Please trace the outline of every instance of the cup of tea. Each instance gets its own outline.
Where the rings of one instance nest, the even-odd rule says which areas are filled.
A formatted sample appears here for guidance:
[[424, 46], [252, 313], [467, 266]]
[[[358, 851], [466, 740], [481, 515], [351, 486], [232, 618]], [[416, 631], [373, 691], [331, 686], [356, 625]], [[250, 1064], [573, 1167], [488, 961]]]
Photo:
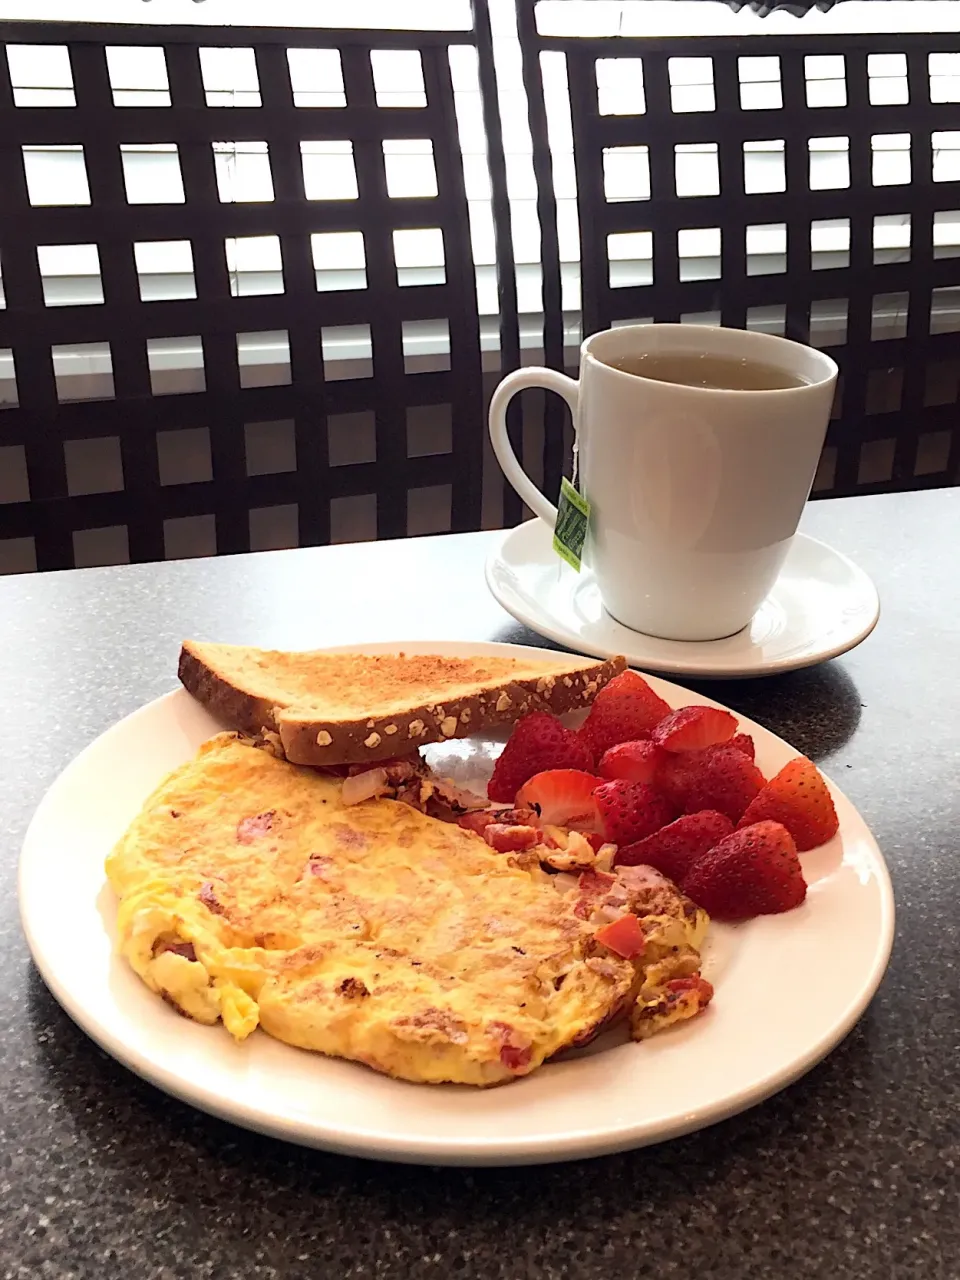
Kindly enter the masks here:
[[504, 473], [528, 507], [553, 529], [558, 510], [525, 474], [510, 444], [506, 423], [507, 402], [523, 387], [542, 387], [561, 395], [570, 407], [576, 432], [580, 491], [591, 505], [586, 557], [596, 577], [604, 607], [612, 617], [635, 631], [672, 640], [705, 641], [732, 635], [747, 625], [776, 581], [809, 495], [830, 416], [838, 370], [832, 358], [810, 347], [775, 336], [726, 328], [683, 324], [647, 324], [610, 329], [591, 335], [581, 345], [579, 381], [547, 368], [530, 367], [507, 375], [495, 390], [488, 413], [492, 445]]

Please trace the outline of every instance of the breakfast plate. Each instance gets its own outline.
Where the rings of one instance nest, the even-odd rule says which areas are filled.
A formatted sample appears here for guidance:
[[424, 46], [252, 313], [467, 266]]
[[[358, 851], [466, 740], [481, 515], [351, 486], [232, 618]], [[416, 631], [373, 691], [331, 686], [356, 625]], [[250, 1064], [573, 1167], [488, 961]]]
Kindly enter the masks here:
[[624, 626], [604, 610], [595, 576], [585, 563], [579, 575], [553, 552], [551, 529], [538, 517], [506, 531], [486, 563], [486, 583], [497, 601], [524, 625], [573, 650], [601, 657], [622, 654], [637, 669], [700, 678], [748, 678], [811, 666], [852, 649], [869, 635], [878, 620], [880, 608], [876, 587], [865, 572], [827, 545], [804, 534], [796, 534], [777, 582], [747, 628], [732, 636], [708, 642], [677, 641], [643, 635]]
[[[516, 1082], [489, 1090], [407, 1084], [350, 1062], [300, 1051], [258, 1032], [238, 1045], [222, 1030], [181, 1018], [146, 988], [114, 951], [116, 905], [104, 876], [103, 860], [157, 783], [222, 727], [183, 690], [156, 699], [107, 731], [70, 764], [42, 800], [25, 839], [19, 884], [22, 921], [34, 959], [51, 992], [86, 1033], [126, 1066], [177, 1098], [242, 1126], [307, 1145], [372, 1158], [434, 1164], [532, 1164], [590, 1156], [651, 1144], [700, 1128], [756, 1104], [800, 1076], [834, 1047], [858, 1020], [881, 980], [892, 944], [894, 909], [888, 872], [870, 831], [850, 802], [830, 785], [841, 825], [834, 839], [802, 857], [808, 900], [797, 910], [735, 926], [713, 924], [704, 951], [704, 973], [717, 995], [704, 1015], [648, 1041], [633, 1044], [614, 1032]], [[362, 647], [366, 651], [551, 659], [556, 653], [496, 644], [419, 642]], [[497, 755], [498, 738], [462, 739], [426, 749], [432, 761], [460, 778]], [[741, 718], [755, 740], [758, 764], [769, 776], [796, 754], [784, 741]], [[650, 684], [674, 707], [694, 701], [687, 691], [655, 678]]]

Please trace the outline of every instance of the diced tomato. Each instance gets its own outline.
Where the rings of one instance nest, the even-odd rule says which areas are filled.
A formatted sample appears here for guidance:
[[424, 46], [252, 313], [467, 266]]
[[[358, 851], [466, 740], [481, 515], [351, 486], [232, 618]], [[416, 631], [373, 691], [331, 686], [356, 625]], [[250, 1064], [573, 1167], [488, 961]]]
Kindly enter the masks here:
[[633, 914], [626, 914], [599, 929], [594, 936], [597, 941], [625, 959], [632, 959], [643, 950], [645, 940], [638, 918]]
[[245, 817], [239, 821], [236, 831], [236, 840], [242, 844], [250, 844], [268, 834], [272, 829], [276, 815], [276, 810], [270, 810], [251, 816]]
[[488, 1030], [501, 1042], [499, 1057], [503, 1066], [515, 1072], [523, 1072], [530, 1064], [532, 1057], [532, 1046], [512, 1025], [498, 1021], [490, 1022]]
[[616, 881], [617, 876], [591, 868], [581, 873], [578, 882], [578, 886], [581, 894], [593, 897], [603, 896]]
[[595, 868], [591, 868], [581, 873], [578, 882], [580, 896], [574, 908], [574, 915], [582, 919], [589, 919], [594, 909], [596, 900], [606, 895], [612, 885], [616, 883], [617, 877]]
[[529, 826], [540, 828], [539, 815], [531, 807], [486, 809], [472, 811], [461, 815], [457, 820], [457, 824], [463, 828], [481, 834], [492, 823]]
[[713, 999], [714, 989], [711, 983], [702, 978], [699, 973], [688, 977], [670, 980], [666, 984], [667, 991], [680, 993], [693, 990], [698, 995], [701, 1008], [705, 1007]]
[[539, 832], [531, 826], [506, 824], [494, 822], [486, 826], [482, 833], [485, 841], [497, 852], [514, 852], [529, 849], [539, 842]]
[[462, 828], [472, 831], [478, 834], [482, 834], [488, 825], [497, 821], [497, 813], [492, 810], [478, 810], [461, 815], [457, 820], [457, 824]]
[[505, 1043], [500, 1050], [500, 1059], [503, 1066], [510, 1070], [517, 1072], [521, 1071], [530, 1064], [532, 1053], [530, 1046], [523, 1047]]

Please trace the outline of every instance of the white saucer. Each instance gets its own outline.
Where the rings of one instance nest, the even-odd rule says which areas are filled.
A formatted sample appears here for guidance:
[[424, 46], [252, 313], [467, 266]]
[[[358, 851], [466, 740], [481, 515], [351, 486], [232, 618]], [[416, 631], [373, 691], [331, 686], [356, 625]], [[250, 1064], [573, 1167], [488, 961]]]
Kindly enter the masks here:
[[846, 557], [807, 535], [797, 534], [778, 580], [748, 628], [728, 638], [706, 642], [671, 641], [636, 633], [610, 617], [603, 608], [596, 579], [587, 565], [577, 574], [552, 551], [552, 530], [538, 518], [506, 531], [499, 546], [486, 561], [486, 581], [493, 595], [506, 610], [531, 629], [575, 651], [598, 656], [624, 655], [632, 666], [650, 671], [710, 678], [748, 678], [810, 666], [848, 651], [868, 636], [876, 624], [880, 608], [877, 590], [869, 577]]

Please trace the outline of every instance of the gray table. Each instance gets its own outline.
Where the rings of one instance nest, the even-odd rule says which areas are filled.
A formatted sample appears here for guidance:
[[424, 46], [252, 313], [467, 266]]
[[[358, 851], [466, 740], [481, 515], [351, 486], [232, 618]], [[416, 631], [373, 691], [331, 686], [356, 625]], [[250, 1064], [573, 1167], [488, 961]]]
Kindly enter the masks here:
[[316, 1276], [661, 1277], [955, 1280], [960, 1274], [960, 1223], [956, 1200], [960, 1146], [960, 1028], [957, 973], [960, 904], [958, 627], [960, 623], [960, 491], [943, 491], [815, 504], [804, 527], [852, 556], [877, 580], [884, 607], [878, 630], [858, 651], [816, 669], [760, 681], [709, 686], [711, 692], [823, 762], [871, 823], [892, 870], [898, 902], [898, 933], [890, 970], [871, 1008], [843, 1045], [804, 1079], [754, 1111], [666, 1146], [584, 1163], [513, 1170], [429, 1170], [367, 1163], [292, 1147], [234, 1129], [169, 1099], [104, 1056], [60, 1011], [35, 973], [19, 930], [14, 870], [24, 828], [43, 791], [78, 750], [122, 715], [171, 687], [181, 636], [295, 646], [395, 638], [476, 638], [536, 642], [488, 597], [480, 571], [494, 535], [485, 534], [0, 579], [0, 703], [7, 719], [0, 803], [3, 891], [0, 901], [2, 1116], [0, 1139], [0, 1271], [3, 1277], [150, 1280]]

